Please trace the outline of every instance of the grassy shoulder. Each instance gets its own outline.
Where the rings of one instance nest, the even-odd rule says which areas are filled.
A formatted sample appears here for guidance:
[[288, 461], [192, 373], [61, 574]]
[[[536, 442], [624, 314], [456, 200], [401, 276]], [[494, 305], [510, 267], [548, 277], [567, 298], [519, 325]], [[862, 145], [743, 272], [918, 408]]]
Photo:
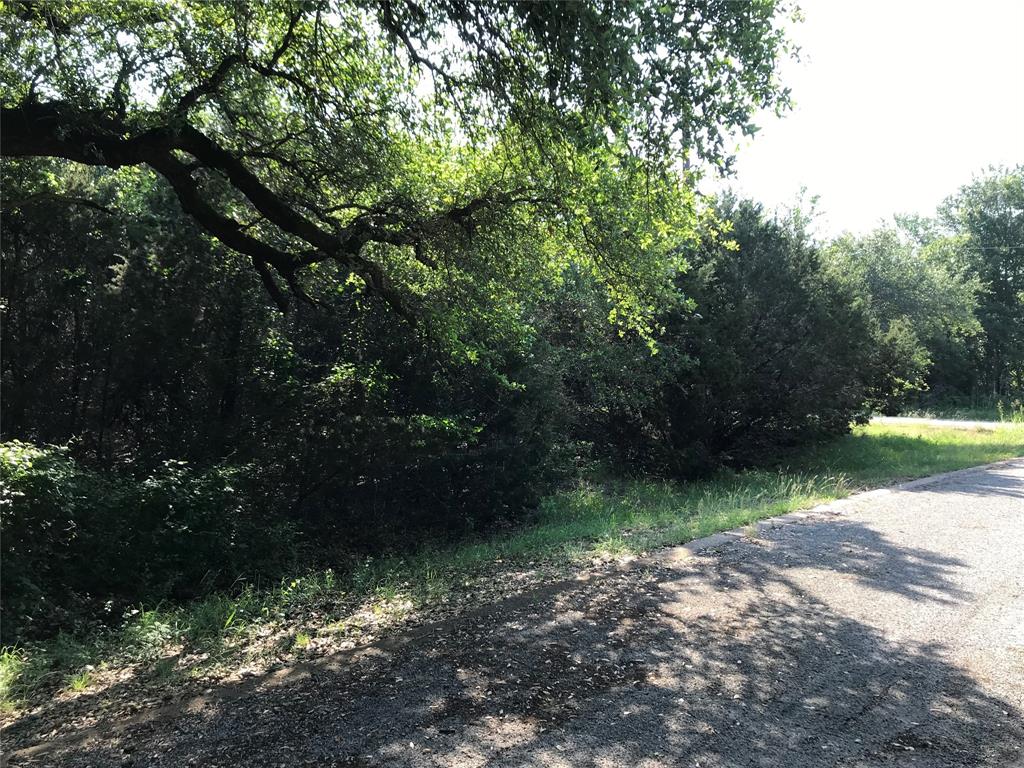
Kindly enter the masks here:
[[100, 630], [85, 637], [59, 636], [46, 643], [0, 651], [0, 705], [7, 716], [84, 694], [100, 695], [116, 686], [120, 691], [243, 675], [303, 657], [326, 654], [365, 643], [401, 624], [444, 617], [469, 606], [493, 601], [601, 562], [683, 542], [845, 496], [856, 490], [1024, 455], [1024, 425], [1010, 424], [985, 431], [916, 425], [871, 424], [834, 441], [785, 457], [772, 469], [723, 474], [707, 481], [678, 484], [641, 480], [599, 485], [581, 484], [546, 498], [531, 523], [509, 533], [445, 548], [425, 548], [411, 556], [364, 560], [344, 575], [330, 571], [305, 574], [270, 588], [247, 586], [230, 595], [216, 594], [181, 607], [140, 607], [125, 618], [121, 628]]

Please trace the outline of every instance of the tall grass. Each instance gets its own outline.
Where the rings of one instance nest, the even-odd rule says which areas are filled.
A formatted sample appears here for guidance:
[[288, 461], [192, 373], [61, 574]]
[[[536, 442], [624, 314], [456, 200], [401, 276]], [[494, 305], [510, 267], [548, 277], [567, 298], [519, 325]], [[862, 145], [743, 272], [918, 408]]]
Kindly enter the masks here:
[[584, 482], [544, 499], [531, 523], [509, 533], [447, 547], [424, 547], [410, 556], [367, 558], [340, 573], [330, 570], [306, 574], [269, 587], [242, 586], [231, 594], [215, 594], [183, 606], [142, 606], [126, 615], [121, 627], [75, 638], [63, 634], [46, 643], [0, 650], [0, 703], [7, 714], [23, 703], [57, 691], [78, 692], [89, 689], [103, 670], [131, 665], [159, 680], [208, 671], [220, 663], [237, 664], [260, 638], [277, 638], [265, 647], [274, 654], [306, 652], [316, 641], [317, 632], [357, 633], [370, 624], [377, 629], [399, 621], [412, 610], [446, 600], [454, 593], [494, 582], [496, 574], [524, 567], [573, 568], [577, 563], [641, 552], [678, 543], [845, 496], [852, 490], [1024, 455], [1024, 425], [972, 430], [885, 424], [857, 428], [849, 436], [784, 457], [772, 469], [722, 474], [709, 480], [684, 484], [645, 480], [597, 484]]

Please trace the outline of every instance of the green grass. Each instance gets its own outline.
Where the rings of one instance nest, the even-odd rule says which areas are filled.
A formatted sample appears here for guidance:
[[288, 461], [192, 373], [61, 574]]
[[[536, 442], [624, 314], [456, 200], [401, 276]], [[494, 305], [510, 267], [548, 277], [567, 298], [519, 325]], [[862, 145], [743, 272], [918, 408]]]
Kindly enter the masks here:
[[92, 682], [92, 674], [90, 670], [84, 670], [84, 671], [71, 675], [68, 681], [68, 690], [78, 693], [87, 690]]
[[25, 701], [37, 700], [57, 690], [76, 692], [96, 687], [94, 671], [133, 665], [157, 684], [240, 664], [260, 637], [278, 637], [265, 651], [273, 655], [307, 651], [314, 636], [332, 632], [348, 636], [384, 629], [418, 608], [437, 604], [463, 592], [492, 590], [496, 574], [531, 568], [548, 575], [602, 558], [614, 558], [695, 539], [719, 531], [750, 525], [758, 520], [842, 497], [855, 490], [1024, 455], [1024, 426], [1012, 424], [984, 430], [964, 430], [915, 425], [873, 425], [859, 427], [843, 438], [789, 455], [770, 469], [723, 474], [708, 480], [683, 484], [642, 480], [602, 484], [582, 483], [546, 498], [530, 523], [510, 533], [446, 548], [425, 548], [410, 556], [365, 559], [343, 577], [329, 570], [287, 580], [271, 590], [247, 588], [234, 595], [214, 595], [183, 606], [141, 608], [127, 617], [122, 627], [78, 638], [62, 635], [44, 644], [0, 651], [0, 711], [10, 713]]
[[0, 653], [0, 712], [5, 714], [15, 709], [25, 685], [23, 678], [25, 670], [25, 662], [24, 653], [12, 648], [4, 648]]
[[874, 424], [856, 429], [852, 434], [818, 449], [807, 451], [793, 458], [793, 465], [806, 472], [823, 473], [842, 471], [854, 486], [862, 488], [969, 467], [1024, 455], [1024, 425], [1008, 423], [992, 429], [953, 429], [913, 424]]

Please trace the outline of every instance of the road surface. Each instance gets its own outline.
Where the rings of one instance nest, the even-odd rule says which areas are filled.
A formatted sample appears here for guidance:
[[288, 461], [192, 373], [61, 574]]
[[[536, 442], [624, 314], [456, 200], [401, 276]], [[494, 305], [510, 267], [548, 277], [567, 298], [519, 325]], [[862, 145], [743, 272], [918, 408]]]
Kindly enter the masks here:
[[945, 428], [970, 429], [993, 429], [1012, 426], [1014, 422], [942, 419], [921, 417], [898, 417], [876, 416], [871, 419], [873, 423], [896, 425], [921, 425]]
[[61, 728], [30, 750], [32, 722], [22, 722], [8, 734], [11, 765], [117, 766], [627, 766], [634, 768], [665, 766], [1016, 766], [1024, 768], [1024, 459], [915, 484], [902, 491], [867, 494], [830, 511], [767, 527], [757, 536], [719, 536], [701, 551], [671, 550], [612, 572], [562, 584], [398, 638], [363, 652], [293, 668], [217, 691], [171, 711], [80, 733]]

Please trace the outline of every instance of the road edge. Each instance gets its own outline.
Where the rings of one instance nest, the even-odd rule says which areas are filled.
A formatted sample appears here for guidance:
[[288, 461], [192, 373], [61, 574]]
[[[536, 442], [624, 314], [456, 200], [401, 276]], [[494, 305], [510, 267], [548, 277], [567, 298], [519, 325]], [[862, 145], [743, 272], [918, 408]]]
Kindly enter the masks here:
[[[830, 516], [849, 514], [863, 501], [879, 498], [906, 491], [911, 491], [959, 477], [1003, 467], [1024, 466], [1024, 456], [979, 465], [913, 479], [890, 485], [858, 492], [846, 497], [821, 504], [805, 509], [766, 518], [753, 523], [758, 533], [782, 526], [801, 523]], [[749, 525], [720, 532], [679, 545], [675, 545], [649, 554], [645, 559], [665, 564], [679, 563], [711, 549], [718, 548], [749, 537]]]

